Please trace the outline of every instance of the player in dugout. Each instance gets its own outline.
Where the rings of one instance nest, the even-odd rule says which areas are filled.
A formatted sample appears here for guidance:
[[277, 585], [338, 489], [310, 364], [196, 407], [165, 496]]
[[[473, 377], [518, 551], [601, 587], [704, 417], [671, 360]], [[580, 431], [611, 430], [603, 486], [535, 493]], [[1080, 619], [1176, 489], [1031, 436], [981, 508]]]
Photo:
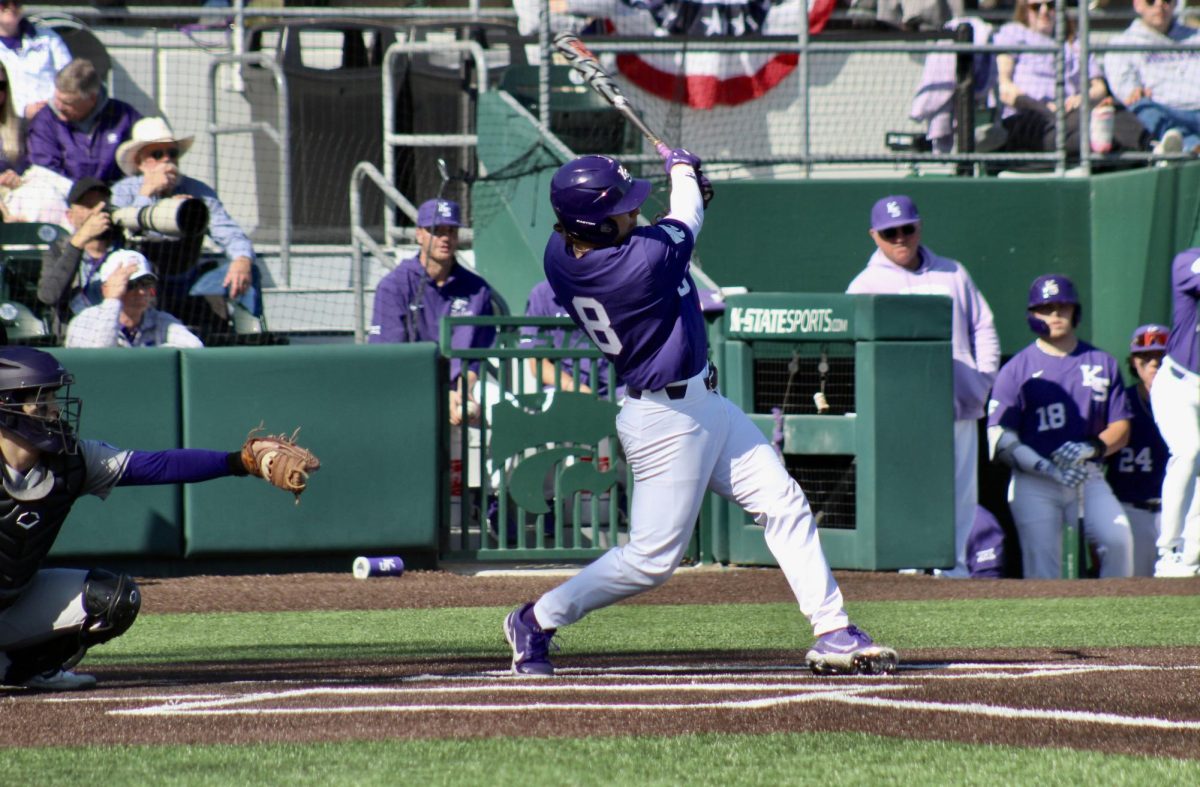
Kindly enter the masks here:
[[87, 494], [105, 499], [114, 487], [198, 482], [229, 476], [256, 475], [297, 495], [306, 487], [308, 474], [320, 468], [315, 456], [284, 437], [251, 433], [240, 450], [232, 452], [192, 449], [145, 451], [119, 449], [105, 442], [77, 437], [81, 400], [70, 395], [74, 377], [51, 354], [25, 346], [0, 347], [0, 451], [4, 461], [0, 494], [0, 685], [52, 691], [89, 689], [97, 684], [94, 676], [72, 670], [90, 648], [119, 636], [131, 627], [140, 610], [140, 591], [133, 578], [101, 569], [46, 568], [42, 566], [76, 500]]
[[551, 179], [550, 200], [558, 222], [544, 253], [544, 271], [558, 301], [614, 366], [628, 388], [616, 426], [634, 480], [628, 543], [610, 550], [565, 583], [509, 613], [503, 625], [512, 650], [512, 673], [523, 676], [551, 676], [555, 671], [548, 655], [554, 633], [589, 613], [665, 583], [679, 565], [694, 528], [704, 494], [709, 488], [744, 507], [765, 530], [765, 537], [817, 638], [805, 659], [817, 673], [885, 673], [896, 669], [898, 655], [850, 623], [841, 593], [823, 553], [808, 501], [760, 430], [736, 405], [718, 393], [716, 369], [708, 361], [708, 346], [698, 291], [689, 269], [693, 248], [704, 218], [704, 194], [712, 191], [700, 172], [701, 160], [682, 148], [664, 157], [670, 184], [670, 211], [652, 226], [638, 226], [639, 209], [651, 190], [650, 181], [634, 179], [616, 159], [597, 155], [582, 156], [562, 166]]
[[1007, 498], [1020, 541], [1025, 578], [1054, 579], [1062, 576], [1063, 524], [1083, 519], [1083, 534], [1099, 559], [1100, 577], [1131, 577], [1133, 570], [1133, 544], [1129, 521], [1103, 475], [1102, 462], [1128, 443], [1131, 413], [1117, 362], [1111, 355], [1079, 339], [1075, 331], [1083, 311], [1075, 286], [1066, 276], [1049, 273], [1034, 280], [1029, 291], [1027, 321], [1038, 338], [1014, 356], [999, 370], [989, 405], [988, 435], [993, 457], [1014, 468]]

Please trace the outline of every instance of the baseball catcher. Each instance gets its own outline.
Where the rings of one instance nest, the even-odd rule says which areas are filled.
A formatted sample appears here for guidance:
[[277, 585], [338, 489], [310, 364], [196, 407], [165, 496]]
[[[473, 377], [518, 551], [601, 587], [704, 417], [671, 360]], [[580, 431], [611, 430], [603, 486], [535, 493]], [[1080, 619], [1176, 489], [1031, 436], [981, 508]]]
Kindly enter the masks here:
[[92, 688], [97, 682], [93, 676], [71, 671], [91, 647], [119, 636], [131, 627], [140, 609], [140, 589], [131, 577], [99, 569], [41, 568], [76, 500], [88, 493], [105, 499], [114, 487], [198, 482], [222, 477], [256, 475], [297, 496], [306, 488], [308, 476], [320, 467], [315, 456], [284, 435], [264, 435], [253, 429], [240, 451], [227, 452], [199, 449], [129, 450], [77, 437], [80, 400], [70, 394], [73, 377], [52, 355], [30, 347], [0, 347], [0, 448], [4, 461], [0, 490], [0, 683], [50, 691]]

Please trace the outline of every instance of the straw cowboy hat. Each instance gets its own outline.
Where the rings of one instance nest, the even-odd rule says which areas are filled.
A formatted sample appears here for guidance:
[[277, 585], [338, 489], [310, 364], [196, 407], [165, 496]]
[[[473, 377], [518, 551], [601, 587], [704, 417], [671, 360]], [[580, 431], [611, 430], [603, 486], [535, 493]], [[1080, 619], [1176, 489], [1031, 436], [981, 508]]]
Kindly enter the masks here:
[[144, 117], [132, 126], [131, 139], [121, 144], [116, 151], [115, 160], [122, 171], [128, 175], [137, 175], [139, 171], [137, 164], [138, 155], [143, 148], [150, 144], [174, 143], [178, 146], [181, 156], [191, 148], [194, 140], [193, 136], [178, 138], [164, 119], [160, 117]]

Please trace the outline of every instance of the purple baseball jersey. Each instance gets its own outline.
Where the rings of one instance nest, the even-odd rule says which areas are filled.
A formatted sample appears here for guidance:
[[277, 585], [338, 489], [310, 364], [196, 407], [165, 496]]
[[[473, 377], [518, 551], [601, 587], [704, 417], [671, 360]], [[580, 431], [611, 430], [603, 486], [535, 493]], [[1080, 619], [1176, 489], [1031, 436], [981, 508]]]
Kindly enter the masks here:
[[707, 362], [707, 338], [696, 285], [688, 272], [694, 241], [692, 233], [683, 223], [667, 217], [653, 226], [635, 228], [620, 244], [592, 250], [577, 259], [563, 236], [552, 234], [544, 255], [544, 271], [558, 301], [593, 342], [613, 363], [621, 379], [628, 385], [653, 391], [701, 373]]
[[1050, 355], [1039, 348], [1036, 342], [1021, 350], [1002, 367], [996, 379], [989, 408], [988, 426], [1001, 426], [1018, 434], [1020, 440], [1046, 458], [1065, 442], [1086, 440], [1097, 437], [1110, 423], [1131, 418], [1131, 412], [1116, 360], [1109, 354], [1080, 340], [1074, 351], [1066, 356]]
[[[556, 329], [547, 333], [535, 327], [526, 327], [521, 330], [524, 337], [521, 343], [525, 346], [564, 348], [587, 348], [593, 345], [582, 330]], [[606, 395], [608, 387], [608, 371], [610, 364], [607, 358], [601, 358], [595, 365], [595, 385], [592, 376], [593, 358], [576, 359], [567, 357], [561, 361], [562, 370], [576, 380], [588, 384], [600, 395]], [[548, 281], [543, 281], [535, 285], [530, 292], [525, 312], [526, 316], [543, 317], [570, 317], [568, 311], [558, 302]]]
[[[492, 315], [491, 289], [484, 279], [459, 265], [455, 266], [443, 286], [439, 287], [430, 278], [416, 256], [405, 260], [379, 282], [376, 292], [369, 343], [439, 341], [439, 325], [444, 316]], [[492, 346], [495, 338], [495, 328], [480, 326], [457, 326], [451, 334], [452, 348], [484, 348]], [[454, 358], [450, 363], [451, 382], [460, 376], [461, 359]], [[478, 371], [478, 362], [471, 362], [470, 369]]]
[[1132, 412], [1130, 440], [1127, 445], [1108, 459], [1107, 479], [1117, 499], [1124, 502], [1140, 503], [1161, 497], [1162, 482], [1169, 454], [1168, 449], [1155, 423], [1149, 402], [1143, 402], [1135, 385], [1126, 389], [1126, 397], [1130, 403]]
[[1198, 346], [1197, 299], [1200, 295], [1200, 247], [1186, 250], [1175, 257], [1172, 266], [1173, 321], [1166, 353], [1179, 365], [1193, 372], [1200, 372], [1200, 350]]

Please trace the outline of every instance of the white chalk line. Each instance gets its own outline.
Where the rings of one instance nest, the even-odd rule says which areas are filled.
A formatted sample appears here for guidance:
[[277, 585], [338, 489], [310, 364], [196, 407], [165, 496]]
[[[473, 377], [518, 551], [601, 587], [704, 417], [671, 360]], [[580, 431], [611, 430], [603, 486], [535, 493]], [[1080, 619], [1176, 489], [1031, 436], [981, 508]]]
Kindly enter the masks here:
[[[322, 696], [348, 697], [355, 696], [429, 696], [466, 693], [477, 694], [481, 689], [477, 686], [404, 687], [381, 686], [359, 687], [319, 687], [216, 697], [188, 702], [173, 702], [148, 708], [119, 710], [112, 713], [132, 715], [151, 715], [168, 711], [173, 714], [196, 713], [222, 707]], [[674, 683], [653, 685], [639, 684], [608, 685], [564, 684], [557, 681], [533, 683], [527, 681], [489, 685], [485, 690], [490, 693], [528, 694], [603, 693], [645, 693], [651, 691], [678, 693], [704, 693], [740, 691], [755, 692], [791, 691], [806, 694], [870, 690], [875, 687], [852, 688], [826, 684], [759, 684], [737, 683], [681, 684]], [[453, 705], [454, 708], [471, 707], [490, 709], [501, 706], [485, 704], [474, 706]], [[282, 712], [318, 712], [318, 709], [278, 709]], [[418, 710], [452, 707], [448, 706], [421, 705], [412, 707]], [[277, 709], [248, 709], [252, 713], [273, 712]], [[644, 703], [644, 707], [668, 707], [667, 704]], [[614, 708], [632, 708], [631, 704], [622, 703], [610, 706]], [[568, 707], [568, 704], [552, 703], [543, 706]], [[683, 707], [697, 707], [692, 703], [684, 703]], [[536, 707], [524, 704], [512, 707]], [[591, 704], [582, 704], [587, 707], [599, 707]], [[350, 710], [361, 706], [346, 706]], [[717, 703], [711, 707], [724, 707]]]
[[1136, 716], [1058, 709], [1038, 709], [988, 705], [977, 703], [966, 703], [960, 704], [937, 702], [897, 700], [880, 697], [865, 697], [847, 694], [843, 695], [822, 695], [817, 699], [846, 704], [885, 707], [891, 709], [930, 711], [1001, 718], [1076, 722], [1119, 726], [1179, 730], [1200, 730], [1200, 721], [1175, 721], [1154, 717]]
[[[684, 703], [548, 703], [542, 702], [511, 704], [439, 704], [285, 708], [279, 707], [257, 708], [241, 708], [219, 707], [222, 703], [192, 703], [190, 707], [177, 704], [108, 711], [110, 715], [154, 716], [303, 715], [370, 713], [414, 713], [443, 712], [488, 713], [518, 713], [548, 711], [618, 711], [709, 710], [713, 709], [734, 710], [753, 710], [817, 700], [827, 693], [845, 694], [903, 688], [899, 686], [889, 687], [844, 687], [833, 691], [807, 691], [800, 694], [784, 695], [755, 699]], [[645, 686], [629, 687], [640, 692], [645, 690]]]
[[[423, 674], [402, 678], [406, 686], [309, 686], [294, 689], [231, 695], [164, 695], [107, 698], [109, 702], [150, 701], [161, 703], [147, 707], [111, 709], [109, 715], [136, 716], [262, 716], [385, 713], [402, 714], [448, 712], [487, 714], [565, 711], [618, 711], [757, 710], [800, 703], [832, 702], [885, 708], [1012, 719], [1063, 721], [1149, 729], [1200, 730], [1200, 721], [1173, 721], [1160, 718], [1074, 710], [1021, 708], [973, 703], [958, 704], [871, 696], [881, 692], [909, 690], [929, 680], [991, 679], [996, 680], [1033, 679], [1105, 672], [1159, 672], [1200, 670], [1200, 665], [1171, 665], [1031, 663], [1027, 664], [945, 664], [943, 674], [922, 674], [916, 670], [893, 676], [839, 676], [835, 678], [815, 678], [806, 670], [780, 666], [707, 665], [718, 673], [704, 672], [705, 666], [661, 665], [564, 668], [552, 680], [532, 681], [499, 671], [450, 675]], [[514, 704], [446, 703], [407, 705], [376, 704], [335, 707], [246, 707], [252, 705], [319, 696], [441, 696], [482, 691], [526, 695], [580, 693], [644, 693], [650, 691], [699, 694], [719, 691], [786, 692], [772, 697], [705, 702], [623, 703], [538, 702]], [[806, 682], [762, 681], [762, 677], [784, 677], [806, 675]], [[51, 701], [105, 701], [100, 697], [70, 697]], [[691, 682], [652, 682], [665, 676], [680, 677]], [[439, 686], [415, 686], [411, 684], [436, 681]], [[590, 681], [621, 680], [616, 685]], [[582, 682], [565, 683], [572, 676]]]

